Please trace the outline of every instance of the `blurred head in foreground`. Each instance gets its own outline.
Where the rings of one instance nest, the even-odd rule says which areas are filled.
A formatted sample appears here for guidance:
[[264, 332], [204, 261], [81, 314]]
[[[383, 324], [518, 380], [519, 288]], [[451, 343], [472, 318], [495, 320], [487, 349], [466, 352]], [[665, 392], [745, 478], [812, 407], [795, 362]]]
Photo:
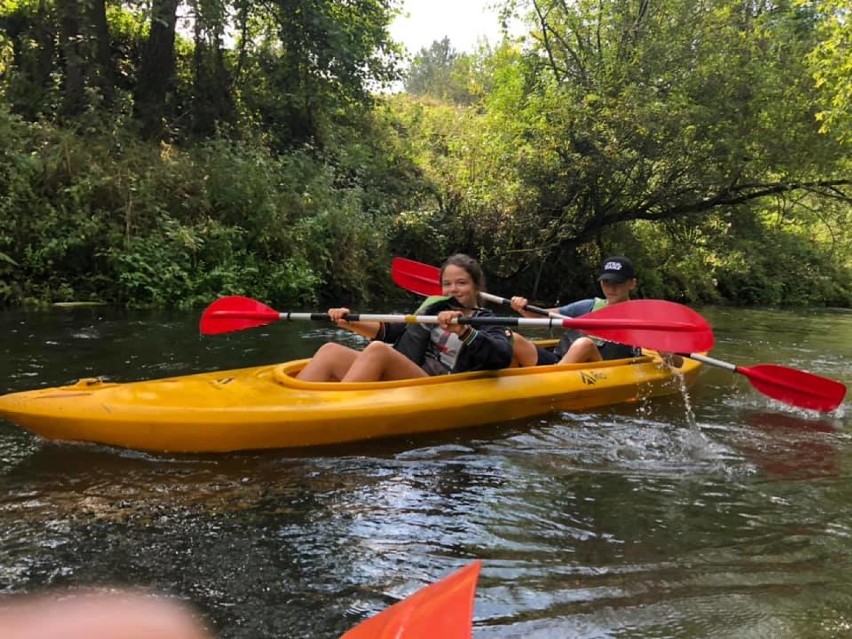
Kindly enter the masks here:
[[120, 592], [88, 592], [84, 593], [67, 593], [0, 599], [0, 636], [4, 639], [143, 639], [211, 639], [211, 635], [189, 608], [175, 601], [142, 593]]

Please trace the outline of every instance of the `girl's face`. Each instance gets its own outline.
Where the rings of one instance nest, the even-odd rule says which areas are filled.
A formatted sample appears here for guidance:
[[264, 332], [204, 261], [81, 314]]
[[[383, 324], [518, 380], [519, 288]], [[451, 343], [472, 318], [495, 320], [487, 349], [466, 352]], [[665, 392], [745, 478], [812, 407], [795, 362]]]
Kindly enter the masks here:
[[605, 280], [600, 282], [601, 289], [606, 299], [608, 304], [628, 301], [630, 293], [636, 286], [637, 282], [636, 278], [632, 278], [623, 282], [618, 282]]
[[478, 291], [469, 273], [461, 267], [454, 265], [448, 265], [443, 271], [441, 275], [441, 282], [443, 295], [455, 298], [457, 302], [466, 307], [473, 307], [477, 306], [478, 296]]

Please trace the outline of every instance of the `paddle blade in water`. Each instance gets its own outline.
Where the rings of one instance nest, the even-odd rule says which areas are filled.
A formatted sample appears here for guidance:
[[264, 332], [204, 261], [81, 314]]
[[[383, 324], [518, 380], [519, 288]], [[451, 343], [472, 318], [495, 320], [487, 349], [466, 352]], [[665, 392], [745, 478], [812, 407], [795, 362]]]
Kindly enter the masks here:
[[564, 320], [564, 327], [584, 329], [601, 339], [655, 350], [672, 352], [709, 351], [714, 345], [714, 335], [709, 323], [698, 313], [683, 305], [663, 300], [637, 300], [613, 304], [575, 319]]
[[403, 258], [397, 257], [392, 259], [391, 272], [392, 278], [395, 284], [417, 294], [425, 296], [442, 295], [442, 288], [440, 284], [440, 269], [432, 266]]
[[346, 632], [340, 639], [471, 639], [472, 632], [473, 599], [481, 562], [477, 561], [426, 587]]
[[737, 367], [736, 372], [745, 375], [756, 389], [770, 398], [803, 408], [827, 412], [834, 410], [842, 403], [847, 389], [842, 383], [803, 371], [773, 364], [761, 364], [750, 367]]
[[280, 316], [277, 312], [261, 302], [244, 296], [228, 296], [216, 300], [205, 309], [200, 320], [200, 330], [203, 335], [211, 335], [232, 332], [266, 325], [278, 320]]

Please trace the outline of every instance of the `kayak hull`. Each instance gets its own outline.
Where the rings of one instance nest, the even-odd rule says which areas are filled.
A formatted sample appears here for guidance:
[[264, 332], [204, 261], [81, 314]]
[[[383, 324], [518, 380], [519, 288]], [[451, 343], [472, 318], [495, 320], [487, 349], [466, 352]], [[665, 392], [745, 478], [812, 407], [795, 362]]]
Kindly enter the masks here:
[[300, 381], [293, 377], [309, 360], [301, 360], [265, 366], [119, 384], [84, 378], [73, 385], [0, 395], [0, 417], [49, 440], [89, 442], [147, 451], [199, 453], [316, 446], [468, 427], [525, 418], [560, 411], [578, 411], [617, 403], [634, 402], [648, 397], [679, 393], [696, 375], [701, 365], [689, 359], [676, 374], [652, 354], [630, 360], [510, 369], [388, 382], [354, 383], [321, 383]]

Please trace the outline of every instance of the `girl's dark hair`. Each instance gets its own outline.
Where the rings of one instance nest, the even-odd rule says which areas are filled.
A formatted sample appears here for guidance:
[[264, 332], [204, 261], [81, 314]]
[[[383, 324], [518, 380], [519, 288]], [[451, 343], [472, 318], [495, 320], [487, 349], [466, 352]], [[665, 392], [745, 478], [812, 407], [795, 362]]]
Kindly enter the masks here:
[[485, 277], [482, 268], [477, 260], [465, 254], [459, 253], [449, 257], [442, 265], [440, 271], [441, 278], [443, 278], [444, 271], [449, 266], [456, 266], [465, 270], [471, 278], [477, 290], [481, 292], [485, 291]]

